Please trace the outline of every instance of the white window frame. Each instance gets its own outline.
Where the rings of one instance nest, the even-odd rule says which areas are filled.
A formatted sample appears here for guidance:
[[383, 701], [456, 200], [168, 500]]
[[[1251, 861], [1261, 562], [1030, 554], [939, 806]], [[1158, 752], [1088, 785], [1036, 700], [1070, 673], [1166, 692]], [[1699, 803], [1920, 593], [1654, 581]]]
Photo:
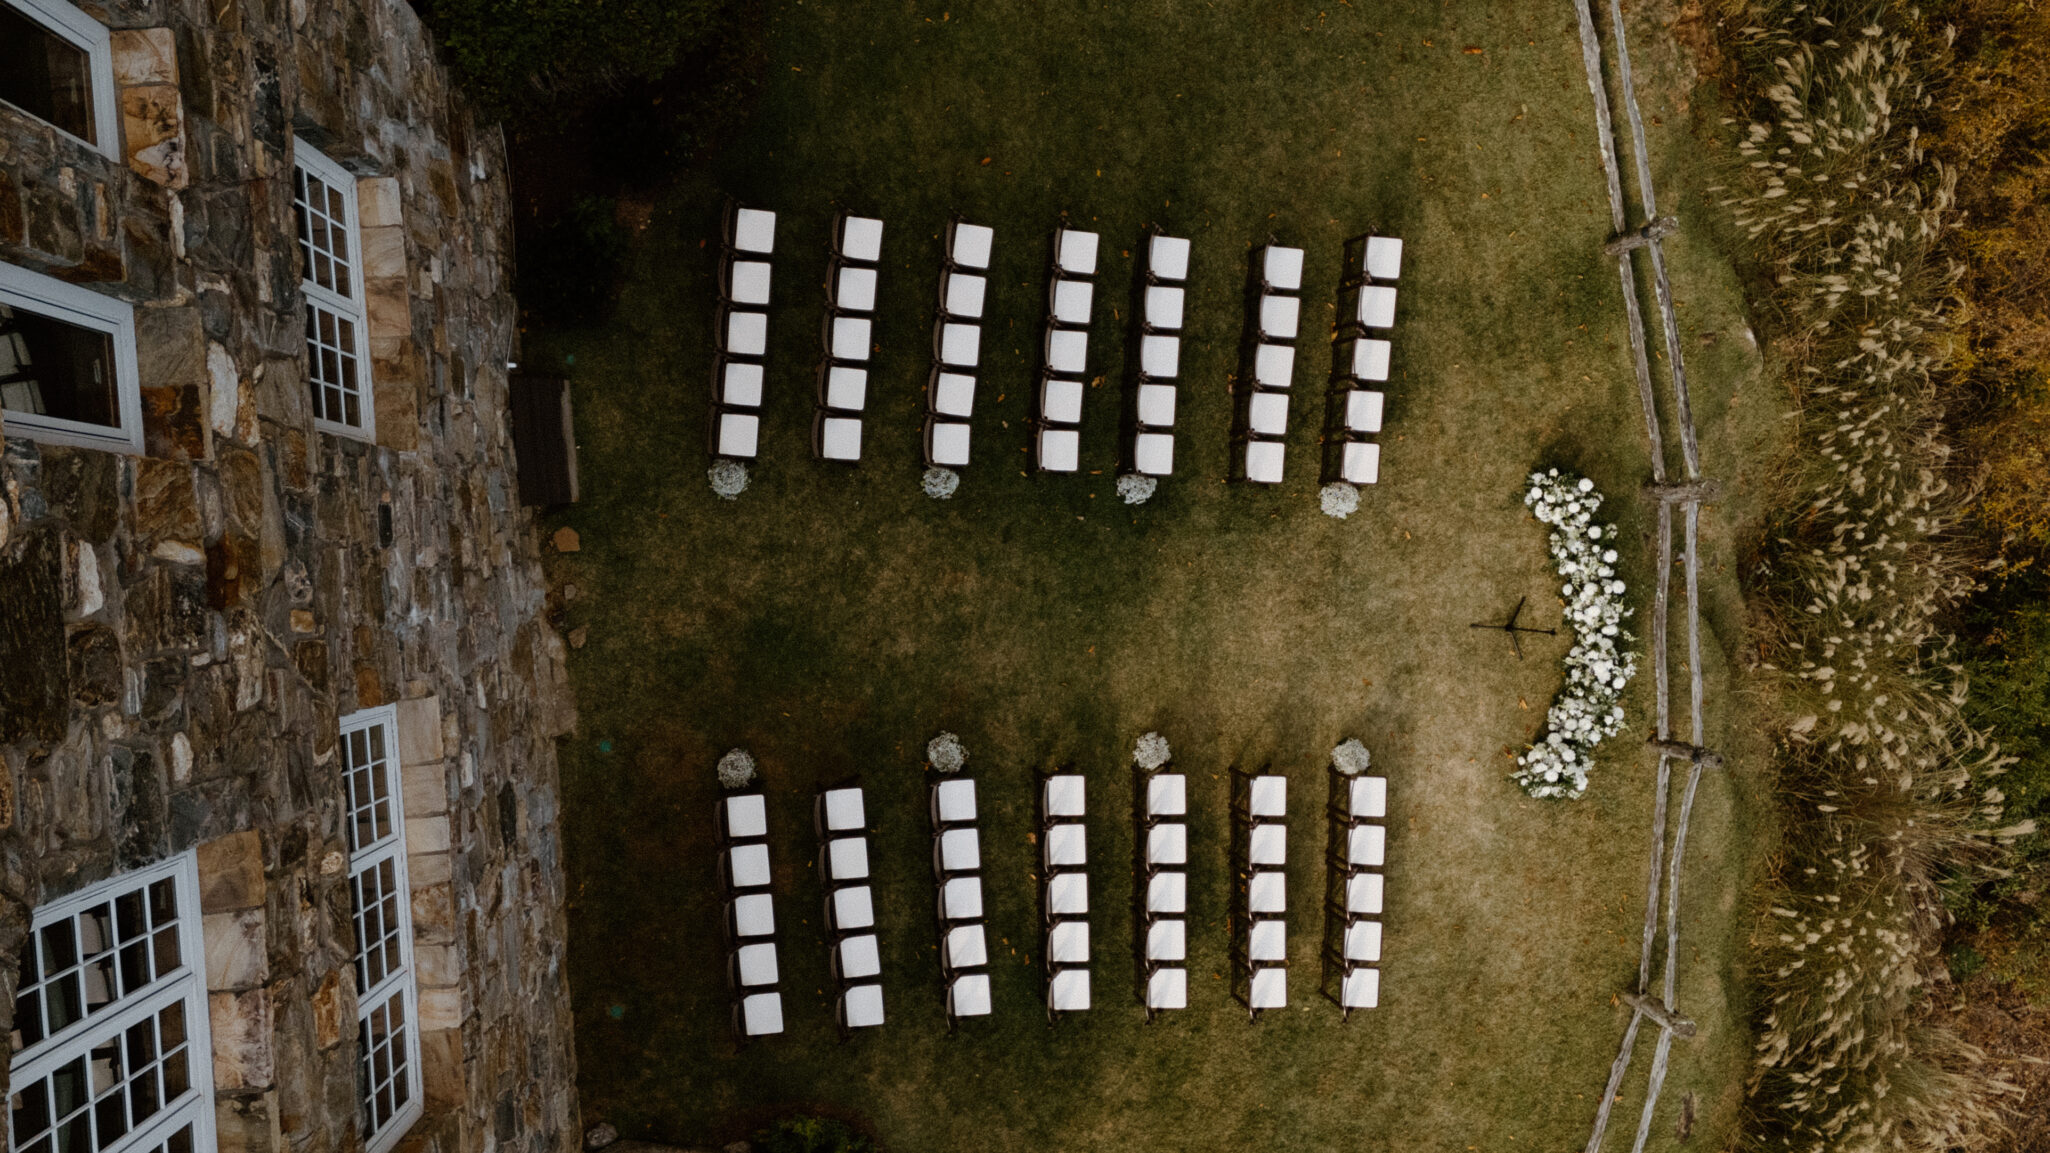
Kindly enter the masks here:
[[[359, 1047], [367, 1019], [396, 995], [401, 996], [405, 1021], [404, 1051], [408, 1100], [380, 1130], [362, 1132], [366, 1153], [387, 1153], [419, 1119], [424, 1109], [417, 985], [413, 951], [410, 885], [407, 868], [403, 787], [396, 732], [396, 706], [388, 705], [357, 712], [341, 719], [340, 738], [346, 743], [352, 734], [378, 728], [383, 730], [391, 831], [361, 849], [352, 846], [348, 869], [352, 927], [363, 919], [357, 904], [357, 877], [390, 861], [399, 897], [396, 924], [400, 963], [367, 989], [359, 988], [357, 1014]], [[344, 826], [353, 820], [350, 781], [343, 781]], [[363, 1053], [358, 1053], [358, 1101], [360, 1118], [365, 1087], [361, 1073]], [[346, 748], [337, 751], [343, 773], [352, 772]], [[359, 934], [352, 960], [352, 971], [362, 957], [364, 946]], [[353, 836], [352, 829], [344, 827], [345, 839]]]
[[140, 454], [144, 446], [133, 307], [124, 301], [11, 264], [0, 262], [0, 303], [112, 336], [116, 394], [121, 428], [113, 428], [46, 415], [5, 411], [4, 433], [48, 443], [119, 450]]
[[[302, 267], [301, 290], [308, 306], [317, 306], [354, 324], [357, 376], [362, 422], [359, 427], [314, 416], [316, 429], [347, 438], [375, 442], [375, 402], [363, 269], [363, 245], [356, 176], [309, 145], [303, 138], [294, 137], [294, 247], [304, 253], [298, 238], [296, 191], [298, 167], [341, 192], [348, 217], [346, 233], [349, 244], [349, 297], [327, 289], [314, 282], [311, 267]], [[306, 379], [310, 390], [314, 368], [309, 349]]]
[[[111, 54], [111, 34], [107, 26], [64, 0], [0, 0], [86, 53], [92, 77], [94, 130], [98, 142], [86, 141], [55, 125], [49, 125], [62, 136], [117, 161], [121, 161], [120, 126]], [[50, 123], [1, 100], [2, 104], [44, 124]]]
[[[133, 891], [169, 877], [176, 883], [181, 967], [155, 979], [142, 995], [113, 1002], [103, 1015], [88, 1015], [12, 1056], [10, 1082], [14, 1089], [46, 1077], [66, 1063], [83, 1057], [90, 1063], [93, 1048], [181, 1000], [184, 1004], [189, 1087], [182, 1105], [161, 1108], [157, 1116], [103, 1148], [103, 1153], [155, 1150], [186, 1122], [192, 1124], [194, 1153], [209, 1153], [216, 1147], [212, 1048], [207, 990], [204, 979], [204, 950], [196, 849], [176, 857], [105, 880], [34, 911], [32, 932], [38, 934], [48, 925], [112, 899], [117, 892]], [[16, 1149], [10, 1126], [7, 1149]]]

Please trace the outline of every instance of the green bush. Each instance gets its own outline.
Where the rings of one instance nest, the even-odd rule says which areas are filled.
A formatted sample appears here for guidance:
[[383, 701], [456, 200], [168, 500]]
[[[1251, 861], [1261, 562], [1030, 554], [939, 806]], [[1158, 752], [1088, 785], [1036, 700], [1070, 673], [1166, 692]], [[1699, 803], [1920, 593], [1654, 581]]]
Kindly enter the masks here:
[[590, 196], [577, 200], [567, 211], [524, 238], [518, 254], [515, 290], [524, 315], [553, 326], [583, 325], [601, 320], [616, 295], [629, 249], [629, 236], [616, 220], [616, 203], [609, 198]]
[[629, 81], [653, 81], [714, 35], [726, 15], [727, 0], [425, 0], [423, 16], [439, 38], [460, 81], [492, 116], [519, 117], [548, 107], [569, 108]]
[[[2003, 823], [2010, 827], [2033, 821], [2038, 828], [2050, 828], [2050, 574], [2031, 566], [1988, 587], [1967, 608], [1961, 628], [1964, 662], [1972, 686], [1964, 711], [1974, 726], [1989, 733], [2013, 763], [1993, 783], [2005, 797]], [[2050, 860], [2050, 836], [2040, 831], [2018, 838], [2009, 874], [1953, 897], [1952, 908], [1966, 928], [1983, 928], [2001, 921], [2016, 927], [2046, 921], [2043, 903], [2017, 899], [2038, 890]]]
[[754, 1144], [758, 1153], [877, 1153], [877, 1145], [845, 1123], [818, 1117], [797, 1117], [783, 1119], [755, 1135]]

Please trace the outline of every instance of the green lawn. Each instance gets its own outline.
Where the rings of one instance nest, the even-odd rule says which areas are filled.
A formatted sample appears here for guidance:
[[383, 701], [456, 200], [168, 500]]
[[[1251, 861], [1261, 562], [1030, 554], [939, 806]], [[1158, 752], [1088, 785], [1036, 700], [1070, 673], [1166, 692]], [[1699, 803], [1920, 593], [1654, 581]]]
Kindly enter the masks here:
[[[562, 760], [584, 1116], [636, 1137], [727, 1142], [788, 1111], [856, 1119], [892, 1150], [1564, 1149], [1582, 1144], [1626, 1014], [1611, 1000], [1636, 974], [1650, 808], [1649, 673], [1631, 687], [1631, 719], [1582, 803], [1530, 802], [1506, 778], [1559, 684], [1563, 636], [1516, 663], [1502, 637], [1467, 629], [1530, 596], [1537, 624], [1558, 620], [1542, 528], [1521, 509], [1522, 476], [1540, 463], [1585, 470], [1610, 494], [1635, 595], [1645, 592], [1644, 444], [1612, 268], [1598, 254], [1609, 219], [1570, 8], [1555, 4], [1381, 5], [1005, 2], [771, 4], [766, 86], [742, 142], [662, 196], [616, 316], [601, 330], [529, 334], [527, 361], [572, 366], [587, 497], [568, 515], [583, 548], [552, 563], [587, 643], [571, 657], [583, 719]], [[1683, 1003], [1702, 1035], [1677, 1049], [1653, 1148], [1670, 1147], [1683, 1094], [1699, 1099], [1694, 1148], [1718, 1148], [1732, 1132], [1748, 1048], [1738, 956], [1761, 833], [1752, 777], [1744, 770], [1707, 781], [1695, 816]], [[1341, 241], [1372, 227], [1408, 240], [1381, 482], [1342, 523], [1317, 511], [1316, 442]], [[1665, 197], [1687, 226], [1671, 250], [1706, 454], [1728, 478], [1769, 455], [1771, 415], [1728, 266], [1703, 239], [1705, 173], [1684, 112], [1652, 101]], [[1326, 752], [1347, 735], [1366, 740], [1393, 794], [1383, 1007], [1346, 1023], [1317, 993]], [[709, 492], [705, 448], [719, 217], [725, 195], [780, 211], [769, 406], [753, 486], [735, 503]], [[727, 1022], [712, 842], [713, 762], [734, 745], [754, 751], [770, 794], [788, 1033], [738, 1050]], [[1138, 509], [1118, 503], [1113, 472], [1130, 251], [1151, 224], [1195, 240], [1175, 476]], [[1148, 1026], [1134, 996], [1129, 748], [1149, 728], [1166, 734], [1192, 783], [1192, 1007]], [[960, 733], [981, 784], [997, 1012], [946, 1035], [936, 960], [922, 746], [942, 728]], [[1291, 1007], [1252, 1026], [1226, 995], [1227, 771], [1234, 765], [1291, 776]], [[1247, 253], [1271, 234], [1310, 253], [1287, 483], [1273, 491], [1224, 482]], [[998, 229], [971, 469], [946, 503], [920, 494], [919, 427], [944, 223], [957, 212]], [[867, 787], [890, 1023], [847, 1044], [835, 1037], [809, 812], [815, 788], [855, 773]], [[808, 442], [829, 225], [842, 208], [889, 221], [864, 462], [857, 471], [812, 461]], [[1081, 477], [1028, 476], [1028, 406], [1051, 230], [1062, 213], [1105, 236]], [[1049, 1029], [1040, 1006], [1032, 774], [1066, 762], [1089, 774], [1096, 1009]], [[1729, 529], [1752, 508], [1742, 479], [1707, 522], [1712, 742], [1749, 748], [1733, 717], [1740, 623]], [[1646, 1063], [1640, 1060], [1612, 1146], [1627, 1140]]]

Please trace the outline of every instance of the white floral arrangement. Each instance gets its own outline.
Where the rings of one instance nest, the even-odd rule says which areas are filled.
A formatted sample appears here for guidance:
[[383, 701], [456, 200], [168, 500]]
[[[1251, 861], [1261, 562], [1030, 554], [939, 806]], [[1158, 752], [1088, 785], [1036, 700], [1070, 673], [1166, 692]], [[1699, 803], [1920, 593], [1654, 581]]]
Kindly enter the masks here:
[[1128, 473], [1118, 477], [1116, 484], [1117, 493], [1127, 505], [1135, 505], [1144, 503], [1154, 495], [1158, 486], [1157, 478], [1134, 473]]
[[921, 482], [923, 491], [929, 497], [936, 500], [945, 500], [950, 498], [960, 486], [960, 476], [954, 470], [942, 467], [931, 467], [924, 471]]
[[1320, 491], [1320, 503], [1323, 514], [1338, 519], [1344, 519], [1357, 510], [1360, 502], [1359, 491], [1356, 486], [1345, 482], [1333, 482], [1322, 487]]
[[757, 775], [755, 760], [746, 750], [735, 748], [728, 752], [719, 760], [716, 771], [720, 784], [726, 788], [742, 788], [753, 782]]
[[1525, 501], [1539, 521], [1552, 526], [1549, 548], [1563, 583], [1564, 619], [1574, 632], [1574, 645], [1565, 658], [1566, 683], [1547, 713], [1547, 734], [1518, 760], [1517, 783], [1532, 797], [1578, 799], [1585, 792], [1592, 753], [1602, 740], [1624, 728], [1621, 694], [1637, 670], [1633, 636], [1622, 624], [1633, 612], [1624, 602], [1625, 583], [1616, 577], [1615, 527], [1594, 522], [1603, 500], [1590, 479], [1572, 477], [1553, 469], [1531, 475]]
[[749, 486], [749, 475], [745, 463], [735, 460], [723, 459], [714, 463], [708, 472], [711, 488], [721, 499], [734, 500]]
[[1333, 764], [1340, 774], [1348, 777], [1362, 775], [1371, 765], [1371, 756], [1369, 751], [1358, 738], [1350, 738], [1333, 748], [1331, 756]]
[[956, 734], [944, 731], [929, 742], [927, 748], [928, 761], [934, 770], [944, 773], [958, 772], [964, 765], [968, 754]]
[[1139, 738], [1134, 748], [1134, 761], [1140, 769], [1150, 772], [1167, 764], [1171, 758], [1171, 751], [1167, 740], [1156, 731], [1147, 733]]

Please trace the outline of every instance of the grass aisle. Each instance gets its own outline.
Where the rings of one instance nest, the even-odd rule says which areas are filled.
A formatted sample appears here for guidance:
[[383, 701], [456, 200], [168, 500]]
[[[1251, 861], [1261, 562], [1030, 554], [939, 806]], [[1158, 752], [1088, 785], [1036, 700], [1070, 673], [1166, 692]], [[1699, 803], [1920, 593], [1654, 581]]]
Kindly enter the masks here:
[[[1612, 272], [1598, 257], [1608, 217], [1570, 7], [1498, 4], [1451, 18], [1437, 6], [1194, 5], [788, 3], [772, 8], [765, 92], [742, 142], [658, 203], [620, 309], [602, 330], [529, 337], [530, 364], [573, 362], [587, 501], [565, 517], [583, 549], [554, 563], [589, 642], [572, 656], [583, 720], [562, 761], [584, 1114], [634, 1136], [730, 1141], [784, 1110], [859, 1117], [893, 1150], [1560, 1149], [1582, 1143], [1625, 1011], [1608, 1006], [1635, 974], [1649, 816], [1648, 673], [1630, 689], [1631, 729], [1612, 743], [1585, 802], [1533, 803], [1506, 779], [1558, 686], [1565, 635], [1515, 663], [1502, 637], [1467, 629], [1530, 596], [1537, 624], [1559, 616], [1541, 529], [1519, 503], [1529, 467], [1558, 463], [1594, 477], [1629, 543], [1642, 540], [1643, 441]], [[1408, 239], [1381, 483], [1344, 522], [1317, 511], [1316, 441], [1341, 240], [1370, 226]], [[1326, 754], [1354, 734], [1366, 740], [1393, 793], [1383, 1007], [1345, 1024], [1317, 992]], [[754, 485], [733, 504], [709, 492], [704, 451], [720, 206], [726, 193], [780, 212], [769, 399]], [[727, 1023], [710, 818], [717, 756], [737, 744], [757, 755], [770, 795], [787, 1034], [737, 1052]], [[1115, 432], [1134, 248], [1150, 224], [1194, 239], [1175, 475], [1148, 505], [1127, 509], [1114, 494]], [[1132, 978], [1130, 747], [1149, 728], [1167, 734], [1192, 785], [1191, 1009], [1144, 1025]], [[927, 737], [956, 730], [981, 781], [997, 1014], [943, 1035], [921, 759]], [[1290, 774], [1290, 1008], [1251, 1027], [1226, 994], [1228, 767]], [[1310, 253], [1286, 484], [1273, 491], [1223, 484], [1248, 248], [1272, 234]], [[919, 492], [919, 425], [944, 222], [957, 211], [998, 229], [971, 469], [946, 503]], [[890, 1024], [845, 1046], [835, 1039], [808, 803], [818, 784], [858, 773], [867, 787]], [[853, 471], [812, 461], [808, 441], [830, 220], [843, 207], [888, 221], [863, 466]], [[1050, 232], [1061, 211], [1104, 235], [1083, 454], [1081, 477], [1022, 476]], [[1032, 773], [1068, 761], [1089, 775], [1096, 1010], [1047, 1029], [1040, 1005]], [[1677, 1053], [1666, 1100], [1698, 1095], [1705, 1148], [1730, 1133], [1747, 1046], [1733, 956], [1742, 934], [1738, 887], [1702, 883], [1689, 892], [1693, 961], [1681, 995], [1703, 1036]], [[1700, 243], [1673, 254], [1706, 451], [1736, 472], [1765, 449], [1772, 399], [1735, 403], [1757, 373], [1728, 268]], [[1705, 785], [1693, 832], [1702, 878], [1743, 860], [1749, 820], [1741, 775]], [[1730, 743], [1731, 655], [1740, 605], [1708, 603], [1717, 742]], [[1701, 218], [1691, 139], [1675, 127], [1665, 168], [1684, 221]], [[1623, 555], [1634, 591], [1649, 578], [1635, 543]], [[1708, 571], [1732, 562], [1727, 537], [1710, 537]]]

